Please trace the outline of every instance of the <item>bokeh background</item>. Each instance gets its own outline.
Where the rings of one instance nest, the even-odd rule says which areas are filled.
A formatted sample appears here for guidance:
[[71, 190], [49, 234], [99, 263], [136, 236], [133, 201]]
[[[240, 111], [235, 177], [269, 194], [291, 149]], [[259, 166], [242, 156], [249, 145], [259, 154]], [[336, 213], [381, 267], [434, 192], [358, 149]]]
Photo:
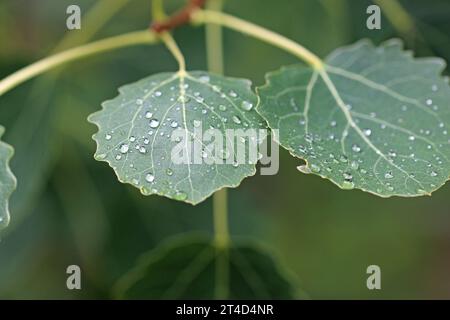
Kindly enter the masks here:
[[[138, 257], [171, 236], [194, 230], [212, 233], [212, 203], [210, 199], [196, 207], [153, 196], [145, 197], [132, 187], [120, 184], [108, 166], [93, 159], [95, 145], [91, 136], [97, 129], [86, 121], [87, 115], [99, 109], [102, 101], [116, 96], [118, 87], [157, 72], [175, 70], [176, 64], [162, 45], [127, 48], [88, 58], [31, 81], [0, 98], [0, 122], [7, 130], [4, 139], [15, 147], [16, 153], [11, 165], [20, 183], [11, 200], [12, 224], [0, 236], [0, 298], [71, 299], [110, 298], [110, 290], [117, 279], [133, 266]], [[414, 199], [383, 199], [358, 191], [343, 191], [318, 177], [300, 174], [295, 167], [302, 162], [281, 151], [281, 171], [275, 176], [257, 176], [245, 180], [239, 189], [230, 191], [230, 219], [232, 235], [252, 236], [278, 251], [283, 263], [297, 275], [304, 289], [312, 299], [450, 299], [450, 188], [448, 184], [432, 196]], [[337, 47], [367, 37], [377, 43], [393, 37], [404, 38], [408, 49], [413, 49], [417, 56], [440, 56], [450, 62], [450, 2], [446, 0], [406, 0], [400, 2], [405, 10], [403, 14], [388, 7], [382, 18], [382, 29], [371, 31], [366, 28], [366, 8], [373, 2], [364, 0], [226, 0], [226, 11], [275, 30], [303, 44], [323, 57]], [[67, 33], [65, 25], [67, 5], [77, 4], [83, 9], [82, 31], [71, 31], [74, 43], [96, 28], [101, 19], [91, 19], [92, 25], [85, 25], [89, 9], [101, 1], [115, 3], [119, 0], [2, 0], [0, 4], [0, 78], [49, 54]], [[255, 85], [263, 84], [265, 72], [299, 61], [277, 49], [230, 31], [225, 31], [225, 62], [227, 75], [252, 79]], [[129, 0], [110, 21], [93, 35], [93, 40], [148, 27], [150, 19], [150, 0]], [[187, 58], [189, 69], [206, 69], [204, 29], [187, 26], [176, 31], [175, 36]], [[66, 267], [72, 264], [80, 265], [83, 272], [82, 291], [69, 291], [66, 287]], [[366, 287], [366, 267], [373, 263], [382, 268], [382, 291], [369, 291]], [[168, 10], [173, 10], [184, 3], [180, 0], [166, 0]]]

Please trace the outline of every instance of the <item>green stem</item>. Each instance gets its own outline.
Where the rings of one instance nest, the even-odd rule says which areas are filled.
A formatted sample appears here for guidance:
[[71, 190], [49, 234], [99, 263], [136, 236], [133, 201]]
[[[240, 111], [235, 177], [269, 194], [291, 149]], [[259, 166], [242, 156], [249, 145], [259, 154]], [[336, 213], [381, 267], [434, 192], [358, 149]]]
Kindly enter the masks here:
[[[222, 248], [228, 247], [229, 243], [228, 216], [227, 203], [227, 189], [222, 189], [213, 194], [213, 208], [215, 237], [215, 243], [217, 247]], [[207, 25], [206, 30], [206, 44], [207, 54], [208, 70], [215, 73], [220, 74], [224, 74], [222, 35], [222, 29], [220, 25]], [[215, 10], [211, 12], [218, 12], [223, 9], [223, 0], [211, 0], [207, 2], [207, 9]]]
[[160, 37], [166, 46], [178, 63], [179, 67], [179, 71], [178, 71], [180, 75], [184, 75], [186, 72], [186, 64], [185, 59], [182, 53], [172, 35], [168, 32], [163, 32], [160, 36]]
[[[207, 59], [208, 69], [212, 72], [220, 74], [224, 73], [223, 41], [222, 26], [210, 24], [206, 26], [206, 43]], [[221, 11], [223, 6], [223, 0], [209, 0], [206, 5], [208, 9], [216, 11]]]
[[216, 249], [216, 261], [215, 268], [216, 266], [215, 297], [218, 299], [225, 299], [229, 297], [229, 252], [230, 242], [228, 226], [227, 197], [227, 189], [223, 189], [216, 192], [213, 196], [214, 235], [214, 245]]
[[380, 6], [387, 18], [391, 23], [394, 27], [396, 29], [404, 36], [408, 36], [410, 32], [414, 29], [414, 20], [410, 15], [400, 3], [399, 1], [395, 0], [374, 0], [375, 3]]
[[157, 21], [161, 21], [165, 20], [167, 16], [166, 15], [164, 10], [163, 1], [164, 0], [152, 0], [152, 18], [155, 22]]
[[198, 10], [192, 14], [191, 21], [195, 24], [211, 24], [220, 25], [236, 31], [256, 38], [287, 51], [303, 60], [317, 70], [323, 69], [323, 63], [321, 59], [304, 47], [294, 41], [272, 31], [233, 16], [220, 12], [208, 10]]
[[92, 39], [111, 19], [115, 15], [128, 4], [132, 0], [115, 0], [111, 1], [100, 1], [95, 3], [89, 10], [83, 18], [83, 27], [82, 32], [67, 32], [61, 41], [57, 44], [52, 53], [55, 53], [70, 48], [71, 46], [80, 45]]
[[0, 81], [0, 96], [24, 82], [34, 77], [61, 65], [88, 56], [116, 49], [135, 45], [156, 43], [158, 40], [156, 33], [146, 30], [129, 33], [105, 39], [64, 51], [60, 53], [50, 56], [28, 66], [14, 73]]
[[213, 194], [213, 206], [214, 228], [215, 237], [214, 239], [215, 245], [220, 248], [226, 248], [229, 246], [230, 240], [228, 225], [228, 219], [227, 196], [227, 189], [222, 189]]
[[[228, 210], [227, 201], [228, 203], [227, 189], [224, 188], [216, 192], [213, 196], [214, 241], [214, 244], [217, 250], [216, 265], [216, 276], [215, 297], [218, 299], [225, 299], [229, 297], [229, 254], [230, 238], [228, 224]], [[206, 40], [207, 62], [209, 71], [219, 74], [224, 74], [222, 28], [218, 25], [206, 25]], [[207, 2], [207, 8], [216, 11], [221, 11], [223, 6], [223, 0], [211, 0]]]

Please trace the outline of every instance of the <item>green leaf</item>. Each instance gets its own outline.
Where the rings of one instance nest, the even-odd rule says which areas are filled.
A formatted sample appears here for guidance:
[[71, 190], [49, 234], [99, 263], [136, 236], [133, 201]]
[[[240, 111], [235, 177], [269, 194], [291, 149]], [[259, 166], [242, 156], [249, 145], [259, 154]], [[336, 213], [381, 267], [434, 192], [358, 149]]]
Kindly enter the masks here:
[[217, 249], [208, 237], [186, 235], [162, 245], [141, 258], [135, 268], [117, 282], [116, 291], [117, 298], [126, 299], [207, 299], [216, 298], [239, 299], [286, 299], [298, 297], [299, 292], [295, 284], [295, 280], [284, 270], [280, 267], [269, 253], [256, 244], [247, 242], [235, 242], [229, 249]]
[[[10, 217], [8, 204], [9, 198], [16, 187], [16, 179], [11, 171], [9, 166], [9, 162], [14, 152], [13, 148], [9, 145], [1, 141], [0, 142], [0, 229], [6, 227], [9, 223]], [[2, 137], [4, 132], [4, 128], [0, 125], [0, 138]]]
[[[89, 117], [89, 121], [97, 125], [100, 131], [93, 136], [97, 143], [96, 159], [108, 162], [115, 171], [120, 182], [129, 183], [139, 188], [144, 195], [156, 194], [173, 199], [195, 204], [201, 202], [217, 190], [226, 187], [237, 187], [244, 178], [255, 174], [255, 163], [235, 165], [232, 161], [228, 164], [208, 164], [203, 161], [194, 163], [191, 148], [186, 147], [185, 142], [191, 140], [196, 129], [206, 130], [210, 128], [218, 129], [225, 137], [225, 130], [230, 129], [265, 128], [264, 120], [251, 107], [256, 104], [256, 96], [251, 89], [251, 83], [247, 80], [227, 78], [203, 72], [178, 73], [157, 74], [123, 87], [119, 89], [120, 95], [114, 99], [103, 103], [103, 109]], [[171, 157], [172, 152], [177, 144], [190, 161], [184, 164], [175, 164]], [[222, 150], [213, 151], [201, 141], [204, 155], [212, 157]], [[173, 141], [171, 137], [175, 129], [182, 139]], [[238, 139], [235, 146], [246, 143]]]
[[327, 58], [322, 71], [303, 66], [291, 66], [267, 75], [267, 85], [257, 89], [261, 99], [257, 110], [266, 120], [272, 129], [279, 129], [279, 134], [275, 139], [293, 155], [308, 162], [298, 169], [305, 173], [313, 173], [330, 180], [345, 190], [356, 188], [384, 197], [395, 196], [416, 196], [428, 194], [442, 186], [450, 176], [450, 147], [448, 130], [450, 130], [450, 89], [447, 81], [441, 77], [446, 62], [436, 58], [425, 58], [415, 59], [410, 52], [403, 51], [401, 41], [391, 40], [377, 48], [367, 41], [361, 41], [352, 46], [338, 49]]

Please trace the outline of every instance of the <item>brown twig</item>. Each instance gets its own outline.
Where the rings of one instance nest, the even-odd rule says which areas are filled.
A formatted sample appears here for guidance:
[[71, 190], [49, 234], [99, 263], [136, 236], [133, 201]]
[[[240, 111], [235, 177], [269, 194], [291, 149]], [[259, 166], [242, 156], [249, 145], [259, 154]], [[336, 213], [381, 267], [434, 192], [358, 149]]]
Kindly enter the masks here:
[[162, 33], [162, 32], [171, 30], [179, 26], [186, 24], [190, 21], [192, 13], [196, 10], [200, 8], [205, 4], [206, 0], [190, 0], [186, 6], [181, 10], [170, 17], [166, 20], [161, 22], [154, 22], [150, 28], [154, 31], [158, 33]]

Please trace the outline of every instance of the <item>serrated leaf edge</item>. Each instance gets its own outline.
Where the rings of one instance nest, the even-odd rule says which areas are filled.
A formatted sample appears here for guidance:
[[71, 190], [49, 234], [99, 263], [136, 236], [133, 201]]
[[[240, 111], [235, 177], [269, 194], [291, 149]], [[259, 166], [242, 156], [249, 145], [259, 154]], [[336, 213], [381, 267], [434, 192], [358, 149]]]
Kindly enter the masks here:
[[[353, 44], [336, 49], [332, 53], [328, 55], [325, 61], [329, 60], [333, 55], [343, 51], [349, 50], [351, 51], [356, 50], [363, 45], [369, 45], [372, 49], [381, 50], [389, 46], [396, 45], [407, 58], [413, 61], [434, 63], [440, 66], [436, 75], [438, 77], [442, 77], [447, 64], [444, 59], [436, 57], [415, 58], [412, 51], [404, 49], [404, 43], [401, 39], [397, 38], [390, 39], [383, 42], [378, 46], [375, 46], [371, 40], [366, 38], [367, 39], [362, 39]], [[260, 110], [261, 102], [260, 91], [271, 86], [271, 78], [278, 75], [291, 68], [299, 66], [310, 68], [311, 70], [315, 69], [300, 63], [288, 66], [282, 66], [277, 70], [269, 72], [265, 74], [265, 84], [261, 86], [256, 87], [257, 97], [258, 97], [255, 109], [266, 122], [267, 126], [272, 130], [272, 129]], [[441, 185], [437, 185], [431, 192], [426, 192], [421, 194], [413, 195], [402, 194], [394, 195], [383, 195], [373, 191], [360, 187], [355, 189], [361, 191], [383, 198], [400, 197], [406, 198], [410, 198], [422, 196], [430, 196], [445, 185], [450, 179], [450, 175]], [[303, 160], [308, 168], [310, 163], [303, 157], [294, 154], [293, 149], [283, 145], [277, 135], [273, 134], [274, 140], [294, 157]], [[319, 176], [323, 179], [330, 181], [342, 190], [347, 190], [338, 183], [319, 173], [313, 173], [318, 176]], [[326, 69], [328, 65], [324, 62], [324, 71], [327, 75]]]
[[[226, 188], [238, 188], [245, 179], [254, 176], [256, 173], [256, 165], [258, 164], [259, 160], [253, 165], [253, 167], [250, 174], [244, 176], [242, 180], [235, 184], [224, 184], [224, 186], [216, 190], [209, 193], [205, 196], [197, 201], [183, 200], [181, 201], [190, 204], [194, 206], [199, 204], [205, 201], [215, 193]], [[92, 135], [92, 139], [96, 142], [96, 149], [95, 154], [97, 154], [99, 142], [96, 137], [102, 126], [92, 118], [99, 114], [107, 108], [106, 104], [111, 101], [117, 98], [117, 97], [102, 102], [101, 109], [89, 115], [87, 119], [89, 123], [96, 125], [98, 129], [98, 131]], [[164, 193], [158, 192], [147, 194], [143, 192], [142, 188], [138, 188], [131, 183], [122, 180], [110, 161], [105, 159], [95, 159], [98, 161], [107, 163], [113, 170], [118, 181], [124, 184], [130, 185], [138, 189], [142, 195], [147, 196], [155, 195], [167, 198], [171, 200], [175, 200]], [[154, 74], [131, 83], [126, 84], [117, 88], [120, 96], [128, 86], [133, 85], [150, 77], [157, 75], [164, 75], [171, 76], [175, 79], [185, 73], [178, 72], [165, 72]], [[252, 87], [252, 82], [246, 78], [228, 77], [227, 75], [226, 79], [229, 80], [239, 81], [246, 85], [247, 89], [252, 92], [255, 93]], [[189, 73], [202, 72], [206, 72], [199, 70], [185, 72], [187, 75], [193, 78]], [[223, 76], [210, 72], [207, 73], [218, 76]], [[256, 93], [255, 95], [258, 102], [259, 97]], [[266, 121], [263, 117], [262, 121]]]
[[10, 221], [9, 200], [10, 197], [16, 189], [17, 187], [17, 179], [13, 173], [10, 167], [10, 161], [12, 158], [14, 154], [14, 148], [1, 140], [5, 130], [4, 127], [0, 126], [0, 147], [4, 147], [7, 152], [6, 160], [5, 165], [5, 169], [9, 178], [11, 179], [13, 183], [13, 187], [11, 189], [7, 194], [6, 192], [6, 207], [5, 205], [6, 215], [3, 220], [0, 224], [0, 229], [4, 229], [5, 228], [9, 225]]

